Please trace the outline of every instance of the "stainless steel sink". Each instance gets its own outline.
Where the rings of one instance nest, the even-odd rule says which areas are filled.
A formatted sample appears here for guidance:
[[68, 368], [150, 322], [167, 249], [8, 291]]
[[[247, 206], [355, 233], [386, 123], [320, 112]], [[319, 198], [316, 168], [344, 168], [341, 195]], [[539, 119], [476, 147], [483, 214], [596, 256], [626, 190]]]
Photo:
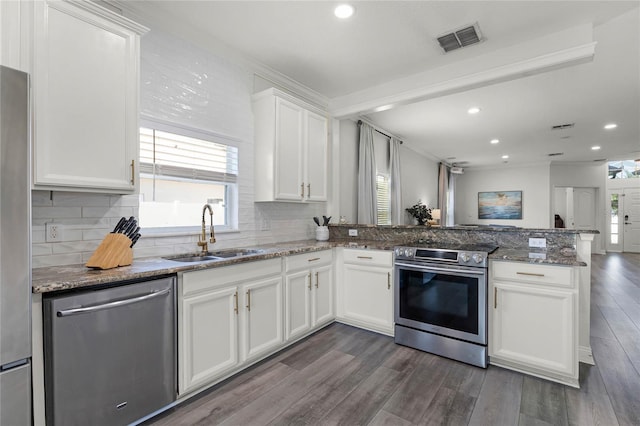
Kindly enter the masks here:
[[179, 262], [190, 263], [209, 261], [219, 260], [244, 256], [246, 256], [264, 253], [264, 250], [256, 249], [228, 249], [214, 252], [208, 252], [207, 255], [194, 255], [190, 254], [171, 257], [166, 257], [165, 259]]
[[227, 250], [224, 250], [208, 253], [212, 256], [220, 258], [229, 258], [259, 254], [264, 253], [264, 250], [256, 249], [231, 249]]
[[166, 259], [174, 261], [181, 262], [189, 263], [206, 261], [219, 260], [220, 258], [221, 257], [209, 256], [210, 255], [202, 256], [197, 256], [189, 255], [187, 256], [183, 256], [167, 258]]

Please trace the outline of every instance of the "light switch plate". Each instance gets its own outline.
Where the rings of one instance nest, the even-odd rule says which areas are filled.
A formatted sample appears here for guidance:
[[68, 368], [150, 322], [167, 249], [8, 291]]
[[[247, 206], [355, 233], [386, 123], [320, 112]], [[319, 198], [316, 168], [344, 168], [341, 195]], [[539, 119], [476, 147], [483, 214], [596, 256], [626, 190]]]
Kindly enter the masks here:
[[529, 247], [535, 247], [542, 248], [546, 248], [546, 238], [529, 238]]
[[352, 236], [354, 237], [358, 236], [358, 230], [356, 229], [349, 229], [348, 234], [350, 235], [348, 236]]

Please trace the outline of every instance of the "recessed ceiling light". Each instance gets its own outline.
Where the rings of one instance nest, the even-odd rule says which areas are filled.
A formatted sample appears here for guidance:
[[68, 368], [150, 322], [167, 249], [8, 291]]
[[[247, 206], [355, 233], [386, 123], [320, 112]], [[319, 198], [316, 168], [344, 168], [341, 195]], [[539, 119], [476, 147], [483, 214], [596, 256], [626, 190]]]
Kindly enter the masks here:
[[334, 10], [334, 12], [335, 16], [341, 19], [346, 19], [352, 16], [354, 12], [354, 7], [348, 4], [342, 4], [337, 6]]
[[500, 141], [497, 139], [493, 139], [489, 142], [492, 144], [498, 144]]
[[472, 107], [468, 109], [468, 113], [471, 114], [476, 114], [480, 112], [480, 108], [478, 107]]
[[502, 157], [500, 158], [504, 159], [508, 159], [509, 157], [509, 155], [502, 155]]
[[611, 130], [617, 128], [617, 124], [613, 123], [609, 123], [604, 126], [604, 129], [609, 130]]
[[591, 149], [595, 151], [599, 150], [602, 148], [599, 146], [592, 146]]

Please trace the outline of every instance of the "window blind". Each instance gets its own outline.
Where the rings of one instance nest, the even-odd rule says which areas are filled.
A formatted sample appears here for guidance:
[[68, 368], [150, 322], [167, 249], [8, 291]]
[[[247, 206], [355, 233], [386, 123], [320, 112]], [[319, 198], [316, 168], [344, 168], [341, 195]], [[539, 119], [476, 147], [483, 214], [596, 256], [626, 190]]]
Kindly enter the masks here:
[[141, 172], [156, 175], [176, 177], [205, 181], [211, 181], [229, 183], [236, 183], [238, 174], [238, 148], [210, 141], [193, 138], [148, 128], [140, 128], [140, 164]]
[[391, 224], [390, 209], [390, 184], [389, 177], [381, 174], [376, 175], [377, 210], [378, 225], [387, 225]]

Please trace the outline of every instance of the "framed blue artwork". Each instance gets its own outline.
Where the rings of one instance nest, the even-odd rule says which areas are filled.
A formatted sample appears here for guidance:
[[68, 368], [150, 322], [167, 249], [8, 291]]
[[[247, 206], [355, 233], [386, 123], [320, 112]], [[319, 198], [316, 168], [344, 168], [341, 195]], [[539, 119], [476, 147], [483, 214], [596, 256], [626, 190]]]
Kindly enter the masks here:
[[478, 192], [478, 215], [479, 219], [522, 219], [522, 191], [493, 191], [489, 192]]

